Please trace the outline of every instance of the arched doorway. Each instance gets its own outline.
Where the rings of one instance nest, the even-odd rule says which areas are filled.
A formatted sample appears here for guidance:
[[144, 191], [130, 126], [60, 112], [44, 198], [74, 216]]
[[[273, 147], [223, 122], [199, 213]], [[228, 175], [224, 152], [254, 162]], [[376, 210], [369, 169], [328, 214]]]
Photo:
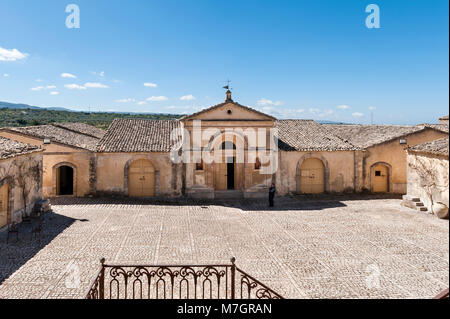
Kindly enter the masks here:
[[132, 163], [129, 168], [129, 197], [151, 197], [155, 195], [155, 170], [153, 164], [148, 160], [144, 159], [140, 159]]
[[62, 165], [57, 168], [57, 183], [56, 181], [57, 189], [57, 195], [62, 195], [60, 196], [69, 195], [73, 195], [74, 193], [74, 170], [71, 166]]
[[226, 141], [221, 144], [220, 150], [223, 150], [222, 157], [219, 164], [217, 162], [216, 171], [216, 190], [234, 190], [236, 187], [236, 160], [235, 156], [236, 146], [232, 141]]
[[372, 192], [379, 193], [384, 193], [389, 192], [389, 167], [386, 165], [382, 163], [377, 163], [372, 166], [371, 172]]
[[320, 159], [316, 158], [308, 158], [301, 163], [300, 171], [297, 177], [298, 189], [300, 193], [305, 194], [316, 194], [325, 192], [325, 168], [323, 163]]

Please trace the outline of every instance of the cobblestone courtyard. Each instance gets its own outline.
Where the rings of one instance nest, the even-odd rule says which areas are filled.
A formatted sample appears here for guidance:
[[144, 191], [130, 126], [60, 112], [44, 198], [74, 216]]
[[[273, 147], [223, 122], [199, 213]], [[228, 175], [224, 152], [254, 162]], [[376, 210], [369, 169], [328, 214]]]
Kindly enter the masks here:
[[[99, 266], [99, 259], [104, 256], [108, 262], [159, 264], [228, 263], [231, 256], [236, 256], [238, 266], [286, 297], [295, 298], [430, 298], [449, 286], [449, 222], [402, 207], [399, 199], [327, 199], [302, 201], [298, 198], [278, 199], [278, 208], [267, 210], [265, 201], [216, 203], [212, 205], [175, 204], [125, 200], [71, 199], [58, 200], [53, 206], [54, 213], [46, 214], [41, 242], [31, 239], [30, 226], [21, 225], [20, 241], [7, 244], [4, 230], [0, 235], [0, 298], [82, 298]], [[74, 274], [80, 274], [81, 282], [78, 288], [72, 288]]]

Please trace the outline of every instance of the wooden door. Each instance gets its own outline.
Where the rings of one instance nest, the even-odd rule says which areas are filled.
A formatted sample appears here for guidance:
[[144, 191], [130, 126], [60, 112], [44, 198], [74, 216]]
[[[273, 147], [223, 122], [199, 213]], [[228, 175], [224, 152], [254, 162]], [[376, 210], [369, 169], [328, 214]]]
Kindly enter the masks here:
[[216, 190], [227, 190], [227, 163], [223, 162], [224, 163], [218, 163], [214, 165], [216, 165], [215, 184]]
[[304, 194], [316, 194], [325, 192], [324, 177], [324, 166], [321, 160], [314, 158], [309, 158], [303, 162], [300, 171], [299, 181], [300, 185], [300, 192]]
[[0, 187], [0, 227], [2, 227], [6, 225], [8, 221], [8, 203], [9, 199], [8, 192], [8, 186], [9, 185], [5, 184], [4, 185]]
[[155, 192], [155, 171], [153, 166], [151, 162], [144, 159], [135, 161], [129, 168], [129, 196], [134, 197], [150, 197], [154, 196]]
[[372, 172], [372, 191], [375, 192], [379, 193], [388, 192], [388, 167], [382, 164], [378, 164], [373, 167]]

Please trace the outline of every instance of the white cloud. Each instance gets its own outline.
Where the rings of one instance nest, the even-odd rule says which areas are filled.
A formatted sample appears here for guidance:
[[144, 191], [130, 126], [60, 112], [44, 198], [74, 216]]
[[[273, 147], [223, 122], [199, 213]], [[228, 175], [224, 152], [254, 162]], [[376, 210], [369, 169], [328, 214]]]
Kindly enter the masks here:
[[83, 85], [87, 88], [109, 88], [109, 86], [99, 83], [96, 83], [88, 82]]
[[43, 80], [41, 79], [37, 79], [34, 81], [39, 82], [43, 82]]
[[310, 108], [309, 107], [308, 112], [312, 114], [316, 114], [320, 113], [320, 109], [316, 108]]
[[48, 86], [39, 86], [31, 88], [32, 91], [38, 91], [45, 90], [56, 89], [56, 86], [54, 85], [50, 85]]
[[302, 113], [306, 112], [305, 111], [304, 109], [277, 109], [273, 107], [270, 106], [266, 106], [259, 110], [265, 113], [270, 114], [278, 118], [292, 118], [290, 119], [300, 118]]
[[3, 77], [9, 77], [9, 74], [5, 74], [7, 73], [3, 74]]
[[368, 109], [372, 111], [377, 109], [375, 108], [377, 107], [372, 106], [371, 105]]
[[115, 101], [118, 103], [126, 103], [135, 102], [135, 99], [131, 98], [126, 98], [128, 99], [121, 99]]
[[195, 100], [196, 98], [192, 95], [188, 95], [180, 97], [180, 100], [187, 101]]
[[364, 114], [359, 112], [356, 112], [352, 113], [352, 116], [358, 118], [360, 118], [364, 116]]
[[57, 91], [53, 91], [48, 94], [52, 95], [59, 95], [59, 92]]
[[144, 101], [140, 101], [136, 104], [139, 105], [147, 105], [147, 102]]
[[62, 73], [61, 76], [63, 78], [78, 78], [74, 75], [69, 73]]
[[281, 101], [274, 101], [263, 98], [262, 98], [257, 101], [257, 105], [262, 106], [266, 106], [270, 105], [279, 106], [283, 104]]
[[350, 109], [350, 106], [346, 105], [338, 105], [337, 108], [340, 109], [345, 110]]
[[101, 77], [104, 77], [105, 73], [106, 72], [103, 71], [99, 72], [90, 72], [94, 75], [97, 75]]
[[72, 90], [86, 90], [86, 87], [76, 84], [67, 84], [63, 86], [66, 88]]
[[144, 85], [145, 87], [156, 88], [158, 85], [154, 83], [146, 82], [148, 83], [144, 83]]
[[164, 101], [168, 100], [168, 98], [164, 96], [153, 96], [146, 99], [148, 101], [153, 101], [151, 102], [158, 101]]
[[329, 109], [327, 110], [326, 110], [320, 114], [318, 115], [321, 117], [329, 116], [334, 114], [334, 111], [330, 109]]
[[0, 48], [0, 61], [12, 62], [15, 61], [19, 60], [24, 59], [28, 56], [28, 54], [20, 52], [20, 51], [16, 49], [8, 50], [1, 47]]

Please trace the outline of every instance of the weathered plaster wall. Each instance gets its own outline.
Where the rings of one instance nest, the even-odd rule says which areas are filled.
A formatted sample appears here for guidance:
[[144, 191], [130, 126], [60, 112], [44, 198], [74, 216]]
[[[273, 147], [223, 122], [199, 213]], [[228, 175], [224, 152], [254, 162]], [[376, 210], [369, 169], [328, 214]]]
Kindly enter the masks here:
[[128, 196], [128, 167], [135, 161], [139, 159], [146, 159], [151, 161], [155, 169], [155, 196], [178, 196], [181, 194], [182, 182], [182, 173], [181, 164], [173, 164], [168, 153], [97, 153], [97, 159], [96, 163], [97, 173], [96, 187], [98, 195], [111, 195]]
[[[408, 153], [407, 158], [407, 194], [415, 197], [419, 197], [428, 209], [428, 211], [432, 211], [431, 208], [432, 205], [430, 196], [425, 185], [429, 184], [429, 179], [421, 177], [425, 172], [425, 175], [429, 175], [431, 179], [435, 181], [436, 185], [434, 185], [430, 188], [432, 197], [434, 202], [441, 202], [448, 206], [449, 206], [449, 160], [448, 156], [438, 156], [429, 154], [413, 153]], [[428, 174], [427, 169], [429, 169], [435, 174]]]
[[436, 131], [428, 128], [427, 130], [406, 136], [407, 144], [402, 146], [399, 142], [400, 138], [392, 141], [377, 145], [368, 149], [364, 152], [363, 167], [363, 187], [368, 190], [372, 190], [371, 179], [371, 168], [374, 164], [382, 162], [390, 165], [391, 169], [389, 179], [389, 192], [393, 193], [406, 194], [406, 184], [407, 186], [406, 170], [407, 162], [405, 149], [409, 146], [412, 146], [448, 136], [448, 134]]
[[321, 159], [325, 167], [325, 192], [336, 192], [353, 191], [355, 182], [354, 178], [355, 174], [354, 157], [354, 151], [316, 152], [290, 152], [280, 151], [280, 163], [279, 170], [277, 174], [276, 184], [278, 194], [283, 195], [290, 193], [297, 193], [297, 172], [299, 162], [309, 157]]
[[[20, 222], [24, 208], [23, 194], [23, 190], [17, 183], [18, 176], [23, 176], [28, 189], [29, 189], [28, 195], [26, 198], [26, 214], [29, 215], [34, 207], [34, 203], [42, 199], [43, 198], [42, 189], [42, 153], [40, 152], [13, 157], [8, 159], [0, 160], [0, 187], [7, 183], [8, 187], [9, 198], [8, 211], [8, 223], [15, 222]], [[38, 172], [41, 173], [37, 176], [33, 176], [32, 172], [32, 167], [37, 165], [39, 167]], [[22, 174], [19, 174], [20, 168], [18, 167], [22, 167]]]

